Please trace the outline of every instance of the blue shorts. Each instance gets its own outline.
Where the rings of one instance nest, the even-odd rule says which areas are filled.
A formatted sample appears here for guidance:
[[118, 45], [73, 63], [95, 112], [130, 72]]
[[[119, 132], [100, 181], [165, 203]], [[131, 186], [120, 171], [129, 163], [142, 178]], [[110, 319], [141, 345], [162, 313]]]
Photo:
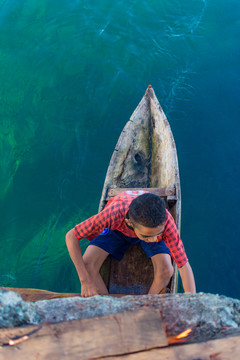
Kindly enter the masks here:
[[109, 229], [105, 229], [104, 231], [89, 243], [89, 245], [94, 245], [104, 250], [111, 255], [116, 259], [120, 261], [126, 251], [130, 245], [140, 243], [144, 251], [149, 258], [157, 254], [169, 254], [170, 256], [170, 251], [163, 240], [159, 242], [149, 243], [143, 241], [138, 238], [128, 237], [119, 231], [115, 230], [113, 231]]

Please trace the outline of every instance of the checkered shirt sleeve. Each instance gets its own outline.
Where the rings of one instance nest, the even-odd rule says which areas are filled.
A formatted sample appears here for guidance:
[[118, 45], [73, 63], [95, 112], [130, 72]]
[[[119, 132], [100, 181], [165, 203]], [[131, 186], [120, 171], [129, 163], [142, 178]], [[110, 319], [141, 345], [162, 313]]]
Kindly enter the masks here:
[[113, 202], [105, 207], [101, 212], [95, 215], [75, 226], [75, 232], [74, 230], [75, 237], [79, 240], [86, 238], [90, 240], [94, 239], [97, 236], [106, 228], [115, 229], [121, 225], [125, 218], [124, 211], [124, 203]]
[[178, 267], [180, 268], [185, 265], [188, 261], [182, 241], [173, 218], [171, 214], [167, 211], [167, 218], [164, 231], [163, 238], [166, 244], [170, 250], [172, 256]]

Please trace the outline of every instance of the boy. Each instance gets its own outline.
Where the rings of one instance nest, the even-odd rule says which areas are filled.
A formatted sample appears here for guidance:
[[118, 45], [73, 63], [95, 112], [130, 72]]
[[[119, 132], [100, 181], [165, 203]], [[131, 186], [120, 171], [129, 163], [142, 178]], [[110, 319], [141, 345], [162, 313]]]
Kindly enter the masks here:
[[[126, 191], [110, 199], [104, 209], [98, 214], [84, 221], [68, 232], [66, 236], [66, 242], [70, 256], [77, 270], [81, 284], [81, 296], [87, 297], [99, 294], [108, 294], [108, 291], [99, 271], [103, 262], [109, 254], [120, 261], [128, 247], [132, 244], [140, 243], [147, 256], [151, 258], [154, 270], [154, 279], [148, 294], [159, 294], [164, 287], [166, 287], [173, 273], [173, 267], [171, 261], [171, 255], [177, 264], [185, 292], [196, 292], [194, 276], [173, 218], [166, 208], [164, 200], [158, 196], [148, 192], [142, 191]], [[85, 238], [91, 240], [82, 258], [79, 240]]]

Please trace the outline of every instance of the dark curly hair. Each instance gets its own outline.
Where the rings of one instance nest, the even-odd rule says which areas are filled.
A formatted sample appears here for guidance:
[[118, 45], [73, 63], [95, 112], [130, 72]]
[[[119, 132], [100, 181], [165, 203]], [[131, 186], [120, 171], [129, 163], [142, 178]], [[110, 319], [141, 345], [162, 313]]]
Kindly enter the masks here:
[[158, 196], [154, 194], [150, 193], [146, 193], [137, 197], [131, 202], [128, 215], [133, 224], [139, 224], [150, 228], [154, 228], [164, 223], [166, 219], [166, 206], [164, 200]]

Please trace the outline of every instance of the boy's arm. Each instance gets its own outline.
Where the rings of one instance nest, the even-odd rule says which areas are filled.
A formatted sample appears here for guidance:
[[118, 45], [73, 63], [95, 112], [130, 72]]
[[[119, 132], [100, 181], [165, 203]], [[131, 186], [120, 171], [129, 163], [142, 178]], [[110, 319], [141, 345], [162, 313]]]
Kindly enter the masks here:
[[182, 280], [183, 287], [185, 292], [196, 293], [196, 289], [194, 277], [191, 266], [190, 265], [188, 261], [185, 265], [178, 269]]
[[66, 235], [66, 244], [71, 258], [76, 268], [81, 284], [81, 296], [86, 297], [97, 295], [98, 293], [97, 287], [90, 277], [83, 261], [79, 240], [77, 240], [74, 234], [74, 229], [71, 229]]

